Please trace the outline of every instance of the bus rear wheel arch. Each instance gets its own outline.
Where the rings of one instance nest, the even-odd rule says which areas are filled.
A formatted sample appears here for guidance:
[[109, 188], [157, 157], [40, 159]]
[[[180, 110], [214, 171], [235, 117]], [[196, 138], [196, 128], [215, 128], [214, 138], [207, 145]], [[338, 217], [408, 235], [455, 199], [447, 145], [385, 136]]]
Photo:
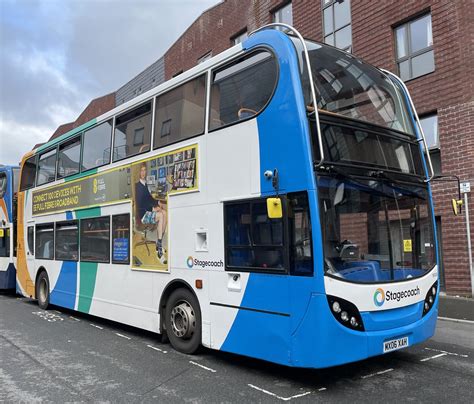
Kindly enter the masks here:
[[178, 288], [171, 292], [166, 302], [166, 306], [164, 312], [165, 316], [164, 320], [167, 334], [171, 344], [177, 351], [188, 354], [192, 354], [197, 351], [201, 343], [201, 312], [198, 300], [194, 294], [188, 288]]
[[50, 287], [49, 278], [47, 273], [45, 269], [41, 269], [37, 276], [35, 287], [35, 295], [38, 302], [39, 307], [45, 310], [48, 308], [50, 299]]

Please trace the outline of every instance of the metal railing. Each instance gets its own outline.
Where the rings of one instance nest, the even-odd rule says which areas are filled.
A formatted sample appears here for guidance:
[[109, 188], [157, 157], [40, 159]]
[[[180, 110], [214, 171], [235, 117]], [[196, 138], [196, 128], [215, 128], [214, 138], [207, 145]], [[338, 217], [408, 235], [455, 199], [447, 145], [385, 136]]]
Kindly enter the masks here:
[[287, 24], [281, 23], [272, 23], [261, 27], [251, 32], [249, 35], [250, 36], [260, 31], [267, 29], [275, 29], [279, 27], [285, 28], [287, 30], [286, 33], [291, 32], [298, 38], [302, 45], [306, 67], [308, 71], [312, 101], [314, 109], [315, 118], [318, 143], [320, 150], [320, 161], [313, 167], [317, 168], [321, 166], [324, 162], [324, 156], [323, 143], [321, 131], [320, 126], [319, 115], [317, 105], [316, 93], [313, 79], [312, 74], [311, 65], [309, 57], [309, 53], [304, 39], [302, 35], [293, 27]]

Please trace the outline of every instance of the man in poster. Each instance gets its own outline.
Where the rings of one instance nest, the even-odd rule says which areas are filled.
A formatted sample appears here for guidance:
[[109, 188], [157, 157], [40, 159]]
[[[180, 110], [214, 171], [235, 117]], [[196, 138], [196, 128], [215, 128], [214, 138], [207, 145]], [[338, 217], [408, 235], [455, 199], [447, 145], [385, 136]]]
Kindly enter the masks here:
[[147, 166], [145, 162], [140, 164], [139, 180], [135, 185], [135, 200], [137, 213], [137, 217], [140, 218], [142, 224], [147, 225], [152, 224], [157, 226], [157, 233], [156, 250], [158, 259], [163, 265], [167, 263], [163, 246], [163, 236], [165, 233], [167, 225], [167, 213], [161, 202], [152, 197], [146, 182], [147, 174]]

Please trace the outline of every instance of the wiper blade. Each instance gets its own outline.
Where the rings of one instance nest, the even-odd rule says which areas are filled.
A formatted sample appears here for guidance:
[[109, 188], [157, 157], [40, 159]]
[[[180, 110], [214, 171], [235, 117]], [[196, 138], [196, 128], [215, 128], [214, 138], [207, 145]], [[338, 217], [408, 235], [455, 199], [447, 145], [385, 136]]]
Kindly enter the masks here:
[[399, 192], [404, 192], [402, 194], [424, 199], [416, 192], [412, 190], [400, 186], [401, 181], [388, 174], [382, 170], [377, 170], [379, 171], [374, 171], [370, 173], [370, 177], [376, 178], [383, 181], [389, 185], [392, 189]]

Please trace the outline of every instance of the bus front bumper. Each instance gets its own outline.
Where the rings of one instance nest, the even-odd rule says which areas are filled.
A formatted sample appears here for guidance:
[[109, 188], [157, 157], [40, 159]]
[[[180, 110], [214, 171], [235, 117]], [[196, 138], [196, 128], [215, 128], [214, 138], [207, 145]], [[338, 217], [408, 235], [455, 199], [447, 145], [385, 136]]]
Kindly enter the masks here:
[[384, 354], [384, 342], [407, 337], [409, 347], [422, 342], [434, 335], [438, 310], [438, 298], [430, 311], [424, 316], [419, 315], [417, 320], [402, 326], [397, 326], [397, 321], [393, 321], [394, 327], [377, 330], [365, 331], [355, 331], [342, 325], [336, 320], [331, 312], [325, 295], [319, 294], [313, 294], [310, 300], [309, 307], [303, 320], [292, 336], [291, 365], [299, 367], [324, 368], [362, 360], [371, 357]]

